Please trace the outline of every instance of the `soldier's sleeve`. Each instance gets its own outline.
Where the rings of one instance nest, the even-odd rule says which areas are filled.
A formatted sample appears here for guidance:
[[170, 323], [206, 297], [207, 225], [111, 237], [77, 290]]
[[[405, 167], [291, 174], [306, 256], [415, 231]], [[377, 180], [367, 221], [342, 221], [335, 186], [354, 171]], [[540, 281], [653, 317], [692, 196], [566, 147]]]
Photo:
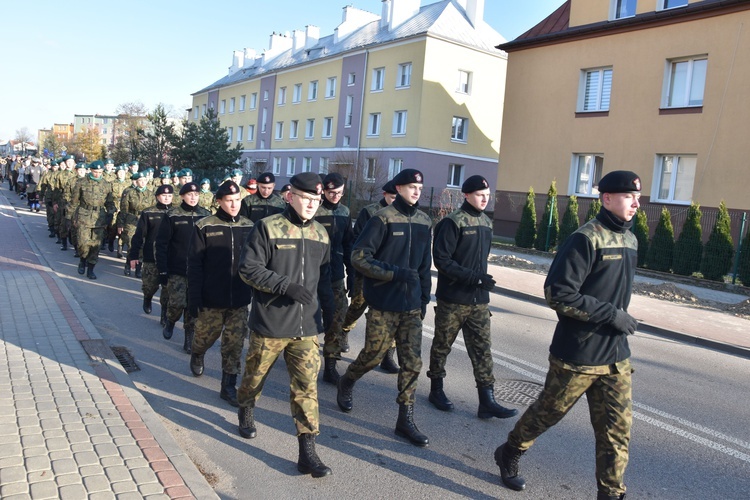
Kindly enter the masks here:
[[290, 277], [281, 275], [271, 270], [266, 267], [272, 255], [271, 243], [265, 223], [262, 219], [253, 226], [241, 253], [239, 272], [241, 278], [244, 282], [262, 292], [280, 295], [284, 294], [290, 281]]
[[128, 261], [133, 260], [138, 260], [141, 248], [143, 245], [145, 231], [146, 233], [147, 218], [147, 214], [142, 212], [140, 216], [134, 233], [131, 239], [131, 243], [128, 255]]
[[331, 246], [327, 244], [323, 261], [320, 267], [320, 274], [317, 289], [317, 294], [322, 314], [322, 318], [323, 328], [321, 332], [326, 330], [332, 323], [335, 311], [335, 302], [331, 282], [330, 259], [330, 250]]
[[359, 237], [355, 243], [352, 253], [352, 264], [354, 268], [365, 276], [376, 280], [385, 281], [391, 281], [397, 268], [397, 266], [375, 259], [374, 256], [385, 238], [387, 228], [386, 224], [379, 216], [375, 216], [368, 221]]
[[566, 241], [554, 259], [544, 284], [545, 298], [549, 306], [559, 314], [583, 321], [595, 323], [608, 323], [617, 310], [611, 303], [601, 301], [594, 296], [582, 294], [580, 289], [590, 273], [596, 258], [596, 252], [589, 238], [580, 233], [573, 233]]
[[128, 190], [124, 190], [121, 196], [120, 203], [120, 209], [117, 215], [116, 226], [118, 230], [124, 228], [127, 205]]
[[460, 235], [460, 230], [457, 224], [451, 218], [443, 218], [436, 226], [433, 241], [432, 255], [437, 270], [454, 281], [465, 283], [470, 281], [474, 273], [471, 269], [461, 266], [454, 258]]
[[251, 197], [247, 196], [241, 200], [241, 205], [239, 215], [249, 218], [250, 218], [250, 214], [251, 212], [249, 202], [250, 198]]
[[167, 214], [159, 227], [159, 231], [156, 238], [155, 243], [156, 262], [159, 273], [168, 273], [168, 252], [169, 244], [172, 234], [172, 225], [169, 215]]
[[427, 224], [428, 238], [424, 245], [421, 262], [418, 268], [418, 272], [420, 277], [421, 291], [421, 301], [424, 314], [425, 307], [430, 301], [431, 293], [430, 295], [432, 279], [431, 278], [431, 270], [432, 262], [430, 250], [431, 243], [432, 229], [430, 225]]
[[77, 208], [80, 202], [80, 191], [79, 187], [80, 181], [75, 181], [72, 188], [71, 192], [70, 203], [70, 207], [73, 211]]
[[188, 256], [188, 304], [192, 307], [202, 307], [202, 294], [204, 278], [204, 262], [206, 250], [205, 234], [201, 231], [200, 227], [196, 225], [193, 233], [190, 253]]
[[352, 275], [353, 271], [351, 260], [351, 256], [353, 248], [354, 240], [351, 217], [349, 215], [345, 220], [344, 234], [342, 240], [343, 254], [343, 258], [347, 276]]
[[365, 209], [367, 208], [362, 208], [354, 224], [353, 231], [353, 240], [357, 241], [356, 240], [363, 230], [367, 222], [371, 218], [371, 214]]
[[111, 183], [109, 185], [109, 190], [106, 199], [105, 204], [106, 212], [110, 215], [114, 215], [116, 207], [114, 201], [114, 195]]

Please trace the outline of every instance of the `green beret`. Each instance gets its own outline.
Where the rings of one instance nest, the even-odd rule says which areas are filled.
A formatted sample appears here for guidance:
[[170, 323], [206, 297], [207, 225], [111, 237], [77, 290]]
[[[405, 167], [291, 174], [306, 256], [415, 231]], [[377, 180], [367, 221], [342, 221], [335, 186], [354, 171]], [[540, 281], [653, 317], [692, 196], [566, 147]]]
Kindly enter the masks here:
[[231, 177], [242, 176], [243, 174], [242, 170], [238, 169], [234, 169], [231, 173]]
[[101, 160], [98, 160], [94, 161], [89, 164], [89, 168], [92, 170], [99, 170], [103, 169], [104, 165], [104, 164]]
[[204, 184], [209, 184], [210, 186], [210, 180], [207, 178], [203, 178], [205, 179], [202, 179], [200, 183], [201, 185]]
[[139, 172], [136, 172], [131, 175], [131, 180], [135, 180], [139, 179], [143, 177], [143, 174]]
[[74, 167], [77, 169], [86, 169], [87, 167], [86, 163], [84, 162], [80, 162]]
[[186, 168], [182, 170], [181, 169], [179, 177], [190, 176], [194, 175], [193, 174], [192, 170], [188, 168]]

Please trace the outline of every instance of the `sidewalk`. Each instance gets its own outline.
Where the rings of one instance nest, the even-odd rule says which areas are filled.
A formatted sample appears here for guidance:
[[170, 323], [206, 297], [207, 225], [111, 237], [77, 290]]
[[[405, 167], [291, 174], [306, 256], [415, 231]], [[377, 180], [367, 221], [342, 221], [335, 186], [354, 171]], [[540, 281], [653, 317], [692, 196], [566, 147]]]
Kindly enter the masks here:
[[64, 282], [52, 272], [18, 220], [18, 216], [5, 196], [14, 196], [4, 183], [0, 192], [0, 354], [0, 499], [83, 498], [216, 498], [214, 491], [164, 427], [70, 293]]

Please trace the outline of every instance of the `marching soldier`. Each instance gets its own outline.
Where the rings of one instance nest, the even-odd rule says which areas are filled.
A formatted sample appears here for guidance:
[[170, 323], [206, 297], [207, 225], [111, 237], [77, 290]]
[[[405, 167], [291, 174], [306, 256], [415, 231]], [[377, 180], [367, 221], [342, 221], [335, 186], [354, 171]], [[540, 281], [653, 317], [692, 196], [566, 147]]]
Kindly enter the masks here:
[[[290, 396], [291, 412], [296, 425], [299, 447], [298, 471], [317, 477], [330, 476], [331, 470], [319, 458], [315, 449], [315, 437], [319, 432], [319, 410], [317, 394], [317, 380], [320, 361], [318, 333], [324, 330], [317, 317], [319, 299], [328, 304], [322, 311], [331, 310], [333, 300], [330, 288], [330, 273], [329, 264], [330, 248], [328, 235], [324, 228], [313, 219], [321, 199], [322, 185], [317, 173], [305, 172], [292, 177], [291, 202], [283, 212], [259, 220], [251, 232], [242, 252], [240, 271], [241, 278], [254, 288], [251, 315], [251, 333], [244, 374], [238, 394], [239, 412], [239, 434], [246, 439], [256, 437], [254, 410], [269, 371], [283, 351], [290, 380]], [[323, 323], [328, 324], [331, 318], [325, 317]]]
[[[130, 245], [130, 241], [135, 231], [141, 211], [152, 205], [152, 192], [148, 190], [147, 186], [148, 178], [139, 172], [137, 172], [131, 175], [131, 179], [136, 182], [136, 186], [124, 190], [122, 195], [117, 220], [117, 230], [122, 246], [122, 254], [127, 256]], [[131, 276], [130, 264], [126, 261], [124, 265], [124, 275]], [[140, 278], [141, 272], [141, 268], [136, 266], [136, 277]]]
[[508, 488], [519, 491], [525, 488], [525, 479], [519, 475], [519, 460], [541, 434], [561, 420], [584, 394], [587, 398], [591, 422], [595, 433], [597, 493], [597, 500], [624, 499], [626, 490], [623, 480], [629, 457], [630, 430], [632, 422], [632, 370], [628, 339], [637, 329], [637, 320], [627, 312], [637, 260], [637, 240], [630, 229], [639, 204], [641, 182], [636, 173], [628, 171], [613, 171], [601, 178], [598, 186], [602, 208], [596, 217], [579, 228], [563, 243], [552, 263], [544, 285], [547, 303], [557, 314], [559, 320], [550, 347], [550, 366], [542, 393], [520, 418], [503, 445], [497, 448], [494, 454], [503, 482]]
[[55, 190], [58, 180], [59, 165], [56, 160], [52, 160], [49, 170], [46, 171], [41, 180], [39, 185], [40, 193], [40, 197], [44, 202], [46, 209], [46, 213], [49, 235], [50, 238], [55, 237], [55, 213], [54, 208], [55, 194]]
[[62, 250], [67, 250], [69, 240], [75, 251], [74, 258], [80, 258], [81, 256], [78, 250], [77, 236], [78, 234], [74, 226], [74, 216], [75, 208], [72, 203], [74, 189], [78, 181], [86, 175], [87, 165], [83, 162], [79, 162], [76, 166], [74, 175], [70, 175], [64, 180], [63, 191], [64, 207], [65, 205], [64, 215], [63, 234], [61, 238], [63, 242]]
[[113, 182], [116, 177], [116, 170], [114, 162], [111, 158], [104, 159], [104, 171], [103, 178], [109, 182]]
[[241, 199], [243, 199], [250, 194], [245, 188], [242, 184], [243, 171], [240, 169], [234, 169], [231, 173], [231, 180], [237, 184], [240, 189], [241, 193]]
[[[123, 192], [130, 186], [130, 182], [126, 179], [128, 167], [122, 164], [115, 169], [115, 176], [112, 182], [113, 193], [113, 197], [115, 201], [116, 210], [113, 221], [109, 226], [107, 239], [108, 243], [108, 248], [110, 252], [114, 251], [115, 241], [117, 238], [117, 228], [116, 221], [119, 214], [122, 197]], [[121, 241], [117, 241], [117, 257], [122, 259], [121, 245]]]
[[258, 189], [256, 193], [245, 197], [242, 202], [242, 209], [240, 214], [250, 218], [254, 223], [263, 218], [284, 211], [286, 205], [282, 198], [277, 194], [273, 192], [275, 185], [275, 176], [271, 172], [267, 172], [258, 177]]
[[212, 211], [214, 202], [214, 195], [211, 190], [211, 186], [210, 181], [207, 177], [201, 180], [201, 187], [199, 199], [199, 206], [209, 211]]

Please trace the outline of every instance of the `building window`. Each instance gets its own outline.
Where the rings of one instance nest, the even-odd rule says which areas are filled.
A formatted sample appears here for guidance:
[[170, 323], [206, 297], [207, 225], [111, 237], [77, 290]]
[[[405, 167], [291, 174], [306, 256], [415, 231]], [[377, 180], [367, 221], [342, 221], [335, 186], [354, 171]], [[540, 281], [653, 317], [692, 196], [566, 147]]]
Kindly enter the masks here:
[[347, 135], [343, 137], [342, 147], [349, 147], [350, 145], [350, 136]]
[[305, 137], [306, 139], [310, 139], [314, 138], [314, 130], [315, 120], [313, 119], [307, 119], [306, 126]]
[[242, 95], [241, 97], [240, 95], [239, 106], [239, 110], [240, 112], [244, 112], [246, 107], [246, 95]]
[[219, 114], [225, 114], [226, 108], [226, 100], [222, 100], [220, 101]]
[[326, 117], [325, 119], [324, 117], [323, 128], [322, 137], [325, 138], [332, 138], [333, 118], [331, 117]]
[[103, 118], [102, 120], [103, 124], [108, 124], [109, 119], [107, 118]]
[[286, 102], [286, 87], [280, 87], [279, 90], [277, 104], [280, 106], [285, 104]]
[[574, 155], [570, 182], [569, 191], [576, 195], [583, 196], [596, 196], [599, 194], [597, 187], [602, 174], [604, 159], [603, 155], [591, 154], [579, 154]]
[[317, 99], [318, 89], [318, 81], [311, 81], [309, 85], [308, 92], [308, 99], [309, 101], [313, 101]]
[[373, 69], [372, 78], [371, 91], [382, 91], [384, 86], [385, 68], [377, 68]]
[[283, 121], [280, 121], [276, 123], [275, 134], [275, 139], [278, 140], [282, 140], [283, 138]]
[[102, 129], [102, 134], [107, 134], [107, 129], [106, 127]]
[[673, 203], [683, 203], [687, 204], [691, 202], [696, 171], [697, 157], [693, 156], [679, 155], [662, 155], [657, 158], [657, 168], [652, 196], [655, 201]]
[[470, 94], [471, 77], [472, 73], [464, 70], [459, 70], [457, 92], [465, 94]]
[[403, 110], [395, 111], [393, 121], [392, 135], [406, 135], [407, 111]]
[[354, 96], [350, 95], [346, 97], [345, 127], [351, 127], [353, 119], [353, 114]]
[[312, 157], [305, 157], [303, 158], [303, 162], [302, 171], [305, 172], [311, 172], [312, 170]]
[[367, 182], [374, 182], [376, 179], [376, 169], [377, 165], [376, 158], [367, 158], [363, 173], [364, 175], [364, 180]]
[[199, 108], [197, 105], [194, 109], [193, 118], [195, 120], [197, 120], [199, 117]]
[[410, 86], [412, 67], [412, 63], [402, 63], [404, 64], [399, 64], [398, 68], [397, 81], [396, 88], [402, 88]]
[[265, 133], [267, 129], [267, 110], [265, 107], [262, 111], [261, 129], [261, 133]]
[[612, 68], [601, 68], [599, 69], [585, 70], [581, 72], [581, 78], [579, 94], [578, 112], [588, 112], [609, 111], [612, 81]]
[[355, 84], [356, 80], [356, 73], [353, 72], [348, 74], [347, 84], [348, 86], [352, 86]]
[[328, 173], [329, 165], [329, 158], [325, 157], [321, 157], [319, 161], [319, 173], [322, 174], [326, 174]]
[[293, 103], [298, 103], [302, 100], [301, 99], [302, 84], [300, 83], [294, 85], [293, 90]]
[[637, 0], [611, 0], [610, 13], [610, 20], [625, 18], [635, 16], [636, 12], [636, 8]]
[[288, 157], [287, 164], [287, 176], [291, 176], [295, 175], [296, 162], [296, 158], [294, 157]]
[[371, 113], [369, 116], [368, 128], [367, 133], [368, 136], [378, 136], [380, 127], [380, 113]]
[[255, 132], [255, 125], [248, 125], [247, 136], [247, 141], [254, 141], [255, 137], [254, 138]]
[[263, 93], [263, 101], [268, 101], [269, 97], [269, 93], [268, 90], [264, 90]]
[[290, 139], [297, 139], [298, 137], [298, 130], [299, 120], [292, 120], [290, 126]]
[[208, 105], [204, 104], [202, 106], [202, 116], [206, 115], [207, 110], [207, 106]]
[[230, 143], [232, 142], [233, 134], [233, 127], [229, 127], [227, 128], [228, 142]]
[[391, 179], [402, 170], [403, 166], [403, 159], [395, 158], [389, 159], [389, 165], [388, 178]]
[[671, 9], [671, 8], [687, 6], [688, 4], [688, 0], [659, 0], [659, 10]]
[[259, 142], [260, 149], [264, 149], [266, 148], [266, 144], [265, 139], [263, 139], [261, 138]]
[[447, 187], [461, 187], [463, 181], [464, 165], [456, 164], [450, 164], [449, 169]]
[[451, 135], [451, 139], [455, 141], [466, 142], [468, 133], [468, 119], [460, 117], [453, 117], [452, 130]]
[[280, 175], [281, 173], [281, 158], [279, 157], [274, 157], [273, 160], [273, 174], [276, 175]]
[[250, 108], [251, 110], [255, 110], [257, 108], [258, 94], [256, 93], [252, 93], [250, 97]]
[[244, 127], [242, 126], [238, 126], [237, 129], [237, 140], [238, 142], [242, 142], [243, 141]]
[[663, 107], [672, 108], [702, 106], [704, 94], [707, 69], [707, 57], [700, 57], [668, 61]]
[[336, 93], [336, 77], [330, 77], [327, 79], [326, 88], [326, 99], [333, 98], [335, 97]]
[[235, 99], [234, 97], [230, 99], [229, 104], [229, 113], [234, 113], [235, 111]]

